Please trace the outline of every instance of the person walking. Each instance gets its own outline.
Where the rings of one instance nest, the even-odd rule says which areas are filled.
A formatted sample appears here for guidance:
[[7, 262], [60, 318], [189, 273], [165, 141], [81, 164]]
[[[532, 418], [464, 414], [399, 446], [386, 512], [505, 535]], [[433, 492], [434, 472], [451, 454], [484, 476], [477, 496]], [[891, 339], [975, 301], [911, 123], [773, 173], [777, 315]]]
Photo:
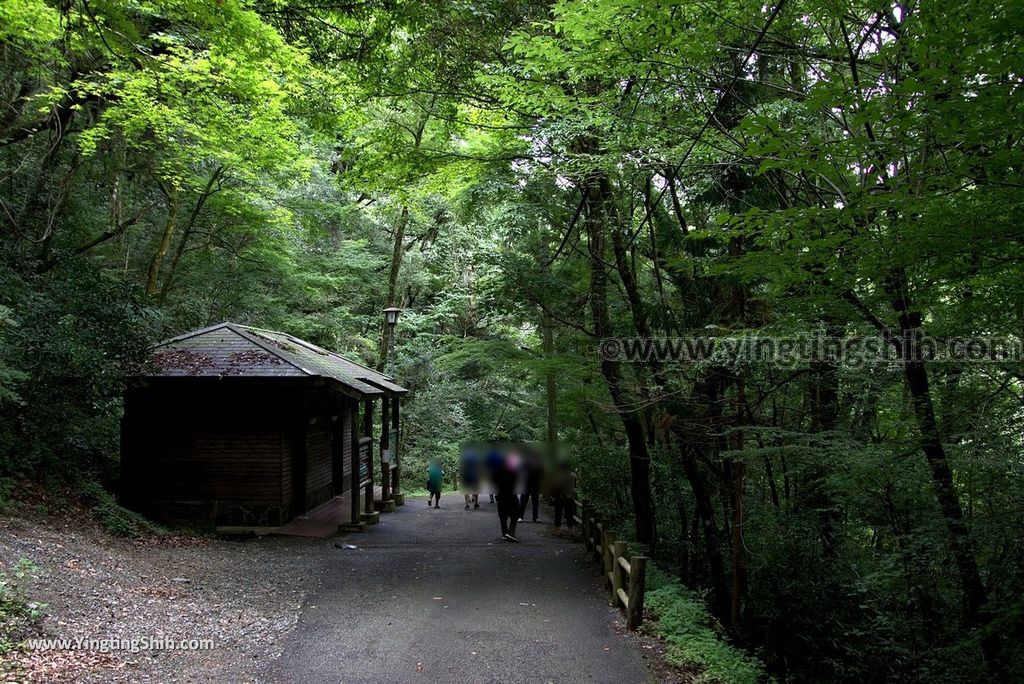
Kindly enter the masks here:
[[430, 460], [427, 468], [428, 474], [427, 483], [428, 495], [428, 507], [430, 507], [432, 500], [434, 509], [439, 508], [439, 504], [442, 487], [444, 471], [439, 458], [435, 457]]
[[521, 459], [513, 450], [504, 454], [496, 453], [489, 460], [491, 480], [496, 492], [496, 499], [501, 532], [504, 539], [510, 542], [518, 542], [515, 532], [520, 510], [519, 500], [516, 494], [516, 486], [521, 465]]
[[539, 523], [539, 501], [542, 471], [539, 457], [534, 453], [528, 453], [524, 461], [525, 481], [525, 490], [519, 502], [519, 521], [523, 520], [526, 515], [527, 504], [532, 500], [532, 522]]
[[571, 528], [574, 524], [576, 475], [566, 462], [558, 466], [551, 477], [551, 492], [554, 500], [555, 524], [556, 528], [560, 527], [564, 516], [567, 526]]
[[481, 462], [480, 455], [475, 449], [465, 448], [460, 461], [460, 483], [465, 499], [465, 509], [469, 511], [471, 503], [474, 509], [480, 509], [479, 497], [481, 474]]

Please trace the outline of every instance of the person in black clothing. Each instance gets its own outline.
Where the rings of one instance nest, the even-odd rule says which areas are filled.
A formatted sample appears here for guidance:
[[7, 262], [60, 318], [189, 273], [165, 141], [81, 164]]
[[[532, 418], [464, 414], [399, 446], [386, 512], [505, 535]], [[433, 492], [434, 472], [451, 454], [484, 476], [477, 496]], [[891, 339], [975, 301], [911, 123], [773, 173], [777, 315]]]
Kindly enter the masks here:
[[460, 463], [460, 479], [465, 501], [465, 509], [469, 511], [472, 502], [474, 509], [479, 509], [479, 493], [482, 474], [482, 460], [479, 453], [473, 449], [464, 449]]
[[496, 491], [496, 498], [501, 531], [504, 539], [511, 542], [519, 542], [515, 536], [516, 526], [520, 510], [520, 506], [516, 491], [519, 467], [519, 456], [512, 452], [504, 455], [494, 451], [488, 458], [491, 474], [492, 483]]
[[532, 497], [532, 521], [535, 523], [539, 522], [539, 499], [541, 480], [541, 466], [537, 454], [528, 454], [524, 462], [525, 476], [525, 490], [520, 500], [518, 517], [521, 522], [525, 518], [527, 506]]
[[558, 466], [550, 478], [551, 491], [554, 498], [555, 519], [554, 523], [556, 527], [560, 527], [564, 515], [567, 526], [571, 528], [574, 524], [575, 508], [575, 496], [576, 476], [567, 463], [563, 463]]

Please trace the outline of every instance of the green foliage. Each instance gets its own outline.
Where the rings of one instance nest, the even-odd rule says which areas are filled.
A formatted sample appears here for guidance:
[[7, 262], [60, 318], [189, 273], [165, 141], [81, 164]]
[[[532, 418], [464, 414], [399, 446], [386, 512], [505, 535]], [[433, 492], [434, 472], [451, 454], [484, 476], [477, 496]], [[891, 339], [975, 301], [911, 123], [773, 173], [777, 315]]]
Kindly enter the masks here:
[[[41, 281], [32, 277], [22, 278], [12, 269], [3, 278], [3, 304], [20, 313], [13, 316], [18, 325], [7, 327], [4, 349], [10, 369], [6, 375], [21, 378], [16, 386], [19, 400], [0, 403], [0, 469], [9, 474], [31, 475], [44, 472], [59, 478], [85, 473], [109, 474], [118, 450], [119, 430], [118, 424], [126, 370], [139, 363], [150, 338], [150, 314], [127, 287], [87, 266], [63, 273], [60, 279]], [[62, 465], [70, 460], [74, 469]]]
[[12, 310], [0, 305], [0, 406], [6, 403], [19, 404], [23, 402], [17, 390], [17, 385], [29, 377], [24, 373], [14, 368], [10, 364], [9, 356], [12, 352], [6, 339], [11, 328], [17, 326]]
[[138, 514], [120, 506], [112, 495], [98, 483], [92, 480], [84, 480], [77, 485], [78, 491], [82, 498], [83, 503], [87, 506], [97, 522], [106, 532], [115, 536], [134, 538], [163, 532], [160, 527]]
[[17, 503], [12, 495], [16, 492], [17, 487], [17, 483], [14, 479], [7, 477], [0, 477], [0, 513], [10, 513]]
[[30, 559], [22, 558], [11, 567], [0, 567], [0, 656], [4, 655], [25, 638], [41, 632], [42, 615], [47, 605], [31, 601], [25, 592], [24, 582], [38, 572], [38, 568]]
[[644, 606], [651, 611], [655, 621], [650, 629], [667, 643], [665, 656], [670, 663], [699, 671], [695, 681], [726, 684], [755, 684], [769, 680], [764, 671], [762, 664], [728, 642], [700, 598], [676, 583], [671, 583], [647, 592]]
[[[148, 343], [224, 319], [282, 329], [376, 366], [397, 234], [403, 233], [393, 298], [403, 311], [388, 369], [412, 390], [403, 407], [405, 481], [414, 488], [434, 455], [452, 476], [463, 441], [545, 437], [545, 379], [555, 380], [560, 438], [571, 443], [581, 492], [622, 527], [644, 523], [636, 507], [648, 489], [657, 528], [648, 550], [665, 572], [652, 593], [678, 660], [700, 665], [708, 678], [743, 681], [762, 676], [721, 637], [756, 648], [766, 671], [791, 681], [970, 681], [1019, 675], [1024, 557], [1019, 364], [926, 364], [927, 390], [913, 395], [903, 366], [757, 362], [601, 364], [594, 323], [603, 295], [610, 336], [882, 334], [907, 323], [932, 336], [1019, 334], [1024, 318], [1021, 276], [1022, 152], [1020, 135], [1023, 15], [1011, 4], [942, 1], [896, 7], [803, 0], [785, 2], [762, 37], [771, 8], [757, 3], [652, 3], [641, 0], [354, 3], [343, 7], [287, 2], [9, 0], [0, 5], [0, 258], [0, 471], [49, 479], [74, 475], [108, 483], [115, 477], [121, 393]], [[99, 520], [120, 535], [145, 531], [101, 489], [86, 489]], [[973, 561], [987, 601], [980, 615], [970, 615], [959, 552]], [[554, 329], [554, 352], [540, 349], [545, 321]], [[639, 460], [650, 464], [650, 481], [632, 481]], [[940, 445], [946, 472], [921, 449]], [[934, 435], [919, 410], [927, 403], [934, 414]], [[1001, 635], [1002, 655], [993, 656], [990, 635]], [[936, 505], [942, 492], [953, 492], [954, 506]], [[648, 456], [630, 460], [640, 442]]]
[[60, 37], [60, 14], [43, 0], [9, 0], [0, 5], [0, 40], [17, 46], [34, 59], [39, 60], [56, 57], [55, 43]]

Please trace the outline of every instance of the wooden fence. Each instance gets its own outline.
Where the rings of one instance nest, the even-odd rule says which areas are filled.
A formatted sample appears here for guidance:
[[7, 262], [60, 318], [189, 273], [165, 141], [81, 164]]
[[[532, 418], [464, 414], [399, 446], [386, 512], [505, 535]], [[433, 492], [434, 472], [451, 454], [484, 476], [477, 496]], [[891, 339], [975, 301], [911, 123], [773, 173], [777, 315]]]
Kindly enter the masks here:
[[629, 557], [627, 542], [616, 540], [610, 524], [595, 513], [589, 501], [584, 500], [581, 504], [577, 502], [577, 509], [582, 513], [574, 519], [581, 525], [585, 547], [601, 564], [605, 587], [610, 591], [610, 602], [612, 606], [620, 607], [624, 610], [628, 629], [635, 630], [640, 626], [643, 617], [644, 591], [647, 557], [640, 555]]

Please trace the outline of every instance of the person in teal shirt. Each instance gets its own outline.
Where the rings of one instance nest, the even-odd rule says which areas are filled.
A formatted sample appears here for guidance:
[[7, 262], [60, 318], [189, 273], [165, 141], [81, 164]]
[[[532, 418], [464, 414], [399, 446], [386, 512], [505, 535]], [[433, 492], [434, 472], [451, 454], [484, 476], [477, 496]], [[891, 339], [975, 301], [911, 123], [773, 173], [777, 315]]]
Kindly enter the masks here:
[[439, 504], [441, 493], [444, 472], [439, 458], [435, 457], [430, 460], [427, 470], [428, 474], [427, 483], [427, 488], [429, 493], [428, 502], [428, 508], [433, 503], [433, 508], [439, 508]]

